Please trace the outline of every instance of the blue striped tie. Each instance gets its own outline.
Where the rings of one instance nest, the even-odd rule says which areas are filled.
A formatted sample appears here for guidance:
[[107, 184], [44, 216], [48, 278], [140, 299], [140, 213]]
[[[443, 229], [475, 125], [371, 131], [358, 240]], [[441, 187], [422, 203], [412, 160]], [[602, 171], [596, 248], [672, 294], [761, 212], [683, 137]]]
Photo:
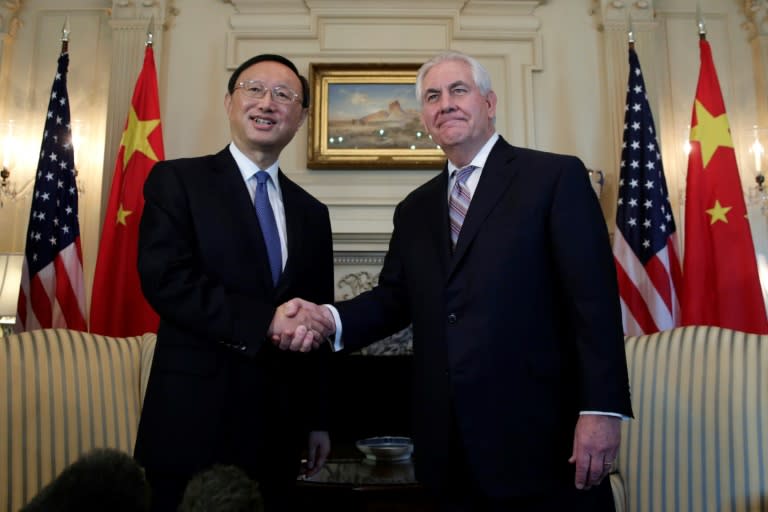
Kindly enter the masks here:
[[270, 204], [268, 196], [267, 183], [271, 176], [266, 171], [260, 171], [256, 173], [257, 185], [254, 202], [258, 220], [264, 238], [274, 285], [276, 285], [282, 272], [282, 265], [281, 244], [274, 213]]
[[452, 246], [455, 248], [463, 222], [470, 204], [471, 198], [466, 182], [469, 177], [476, 168], [473, 164], [458, 170], [453, 171], [456, 177], [454, 185], [451, 191], [449, 202], [449, 212]]

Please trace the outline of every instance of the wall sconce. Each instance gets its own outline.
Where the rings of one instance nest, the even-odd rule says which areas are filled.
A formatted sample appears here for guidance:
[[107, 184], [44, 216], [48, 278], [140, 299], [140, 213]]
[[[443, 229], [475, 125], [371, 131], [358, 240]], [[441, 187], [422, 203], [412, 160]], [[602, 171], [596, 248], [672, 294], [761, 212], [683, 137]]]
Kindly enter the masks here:
[[762, 189], [765, 179], [762, 170], [762, 162], [765, 150], [760, 140], [760, 132], [756, 124], [753, 128], [753, 141], [749, 148], [749, 153], [753, 156], [755, 175], [756, 173], [756, 181], [760, 189]]
[[692, 147], [691, 149], [690, 138], [690, 125], [687, 125], [686, 132], [685, 132], [683, 140], [684, 140], [683, 144], [683, 148], [682, 148], [686, 158], [687, 159], [690, 154]]
[[24, 253], [2, 253], [0, 256], [0, 337], [11, 334], [11, 330], [17, 319], [17, 309], [24, 256]]
[[5, 132], [2, 136], [2, 145], [0, 149], [2, 152], [2, 168], [0, 168], [0, 209], [4, 206], [5, 202], [12, 200], [16, 197], [17, 191], [15, 183], [10, 180], [12, 163], [15, 145], [15, 139], [14, 135], [15, 121], [9, 120], [6, 124]]
[[762, 213], [768, 215], [768, 188], [765, 183], [766, 179], [763, 172], [765, 153], [765, 148], [760, 139], [765, 139], [768, 134], [765, 129], [760, 129], [756, 124], [752, 130], [752, 142], [749, 147], [748, 151], [752, 158], [751, 163], [754, 171], [756, 186], [752, 188], [749, 194], [749, 199], [752, 203], [760, 206]]
[[[17, 164], [18, 155], [30, 148], [22, 149], [25, 141], [17, 135], [17, 127], [15, 120], [7, 120], [4, 127], [0, 126], [0, 156], [2, 163], [0, 170], [0, 209], [8, 203], [24, 198], [32, 192], [35, 180], [34, 175], [20, 187], [12, 177], [13, 172]], [[83, 121], [74, 119], [71, 123], [71, 140], [73, 147], [75, 159], [75, 166], [74, 173], [78, 195], [83, 195], [86, 190], [81, 180], [77, 178], [79, 174], [76, 157], [80, 148], [81, 151], [86, 139], [83, 135]]]
[[85, 137], [83, 135], [83, 123], [81, 119], [76, 119], [71, 122], [71, 133], [73, 149], [74, 173], [75, 181], [77, 189], [79, 195], [83, 195], [85, 192], [85, 188], [82, 182], [79, 178], [79, 173], [77, 161], [77, 156], [79, 151], [82, 151], [82, 145], [84, 142]]

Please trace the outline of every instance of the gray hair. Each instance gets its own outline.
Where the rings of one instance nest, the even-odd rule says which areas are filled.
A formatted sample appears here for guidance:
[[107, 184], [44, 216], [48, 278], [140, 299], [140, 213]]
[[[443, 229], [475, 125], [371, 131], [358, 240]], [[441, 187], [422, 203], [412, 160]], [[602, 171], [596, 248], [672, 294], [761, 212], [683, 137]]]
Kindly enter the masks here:
[[490, 75], [484, 66], [476, 59], [463, 53], [455, 51], [448, 51], [439, 54], [433, 57], [423, 64], [418, 71], [415, 88], [416, 98], [420, 106], [423, 104], [423, 79], [432, 67], [442, 62], [449, 61], [458, 61], [466, 63], [470, 67], [473, 79], [483, 97], [492, 90]]

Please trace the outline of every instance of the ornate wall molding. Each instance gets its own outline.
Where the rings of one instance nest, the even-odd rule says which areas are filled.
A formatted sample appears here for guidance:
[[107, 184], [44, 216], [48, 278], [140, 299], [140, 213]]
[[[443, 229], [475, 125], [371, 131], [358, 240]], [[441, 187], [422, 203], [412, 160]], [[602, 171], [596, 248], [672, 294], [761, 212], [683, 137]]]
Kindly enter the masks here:
[[[412, 326], [408, 327], [392, 335], [359, 350], [359, 354], [382, 356], [411, 354], [413, 349], [413, 337]], [[373, 288], [378, 284], [379, 275], [378, 271], [361, 270], [344, 274], [337, 281], [336, 287], [341, 291], [337, 296], [336, 300], [347, 300]]]
[[590, 14], [596, 18], [599, 30], [617, 30], [626, 32], [628, 21], [631, 15], [632, 23], [636, 30], [647, 28], [646, 23], [653, 23], [655, 20], [655, 10], [652, 0], [593, 0], [590, 10]]
[[763, 36], [768, 35], [768, 2], [765, 0], [737, 0], [740, 6], [740, 10], [745, 15], [745, 21], [740, 25], [747, 33], [748, 40], [751, 40], [758, 36]]
[[156, 25], [167, 29], [167, 22], [179, 14], [179, 9], [175, 7], [173, 0], [112, 0], [113, 2], [111, 13], [112, 20], [123, 20], [142, 19], [146, 20], [154, 17]]
[[384, 259], [384, 252], [377, 251], [367, 252], [343, 252], [339, 251], [334, 253], [334, 265], [365, 265], [382, 266]]
[[4, 0], [3, 4], [0, 8], [0, 34], [6, 35], [14, 39], [22, 23], [18, 15], [22, 7], [23, 0]]

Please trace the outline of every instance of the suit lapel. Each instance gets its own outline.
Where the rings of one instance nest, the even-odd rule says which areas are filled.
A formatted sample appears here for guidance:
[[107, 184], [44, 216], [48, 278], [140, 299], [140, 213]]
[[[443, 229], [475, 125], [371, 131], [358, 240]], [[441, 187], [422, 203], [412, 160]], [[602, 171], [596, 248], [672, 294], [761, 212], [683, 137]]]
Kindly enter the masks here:
[[286, 221], [286, 241], [288, 256], [284, 270], [277, 284], [277, 292], [278, 294], [289, 287], [291, 278], [295, 271], [297, 260], [302, 253], [302, 249], [304, 224], [303, 208], [298, 204], [300, 197], [295, 188], [295, 184], [285, 176], [281, 170], [278, 170], [278, 177], [280, 185]]
[[441, 271], [444, 275], [448, 268], [451, 253], [450, 240], [450, 232], [448, 212], [448, 182], [447, 165], [436, 179], [432, 180], [431, 185], [426, 196], [424, 212], [425, 220], [424, 225], [428, 228], [432, 247], [435, 248], [439, 256], [441, 267]]
[[[473, 196], [458, 239], [450, 264], [448, 278], [452, 274], [477, 235], [485, 220], [489, 216], [508, 188], [517, 170], [511, 163], [515, 156], [514, 148], [500, 137], [491, 151], [483, 169], [481, 177], [476, 190]], [[446, 226], [446, 233], [450, 229]], [[446, 223], [448, 217], [446, 212]]]
[[232, 198], [231, 207], [234, 211], [234, 218], [242, 219], [245, 227], [244, 233], [238, 233], [237, 236], [244, 236], [252, 247], [255, 254], [260, 254], [260, 259], [254, 262], [254, 268], [258, 268], [265, 287], [272, 287], [272, 279], [269, 267], [267, 263], [268, 259], [265, 243], [251, 198], [238, 167], [228, 148], [226, 148], [214, 156], [216, 172], [220, 174], [220, 181], [225, 190], [226, 196]]

